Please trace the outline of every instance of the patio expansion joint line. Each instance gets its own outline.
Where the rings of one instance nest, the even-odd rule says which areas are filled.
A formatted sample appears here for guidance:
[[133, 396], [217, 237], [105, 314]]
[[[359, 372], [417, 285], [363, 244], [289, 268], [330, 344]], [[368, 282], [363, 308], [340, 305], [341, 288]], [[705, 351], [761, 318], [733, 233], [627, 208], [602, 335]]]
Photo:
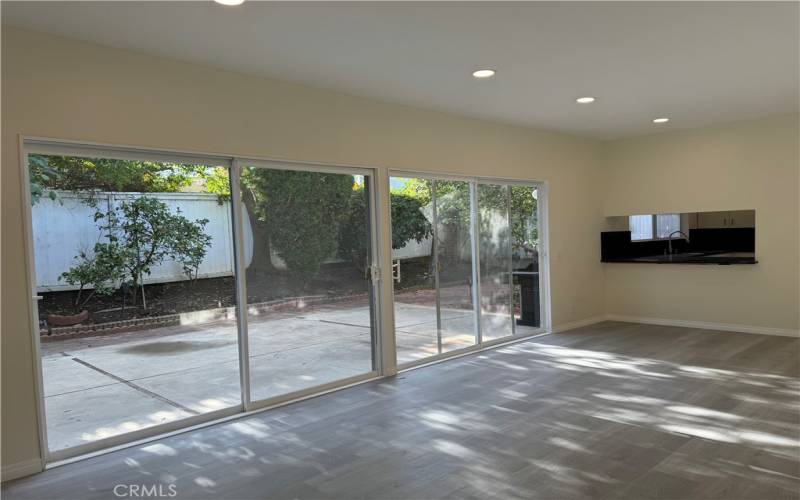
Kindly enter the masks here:
[[345, 326], [349, 326], [356, 327], [368, 330], [372, 328], [370, 326], [366, 326], [355, 324], [336, 321], [320, 319], [316, 321], [323, 323], [336, 324]]
[[146, 395], [189, 413], [193, 415], [199, 415], [200, 413], [196, 411], [169, 399], [145, 388], [106, 371], [83, 360], [77, 357], [72, 357], [72, 360], [124, 384], [129, 387]]

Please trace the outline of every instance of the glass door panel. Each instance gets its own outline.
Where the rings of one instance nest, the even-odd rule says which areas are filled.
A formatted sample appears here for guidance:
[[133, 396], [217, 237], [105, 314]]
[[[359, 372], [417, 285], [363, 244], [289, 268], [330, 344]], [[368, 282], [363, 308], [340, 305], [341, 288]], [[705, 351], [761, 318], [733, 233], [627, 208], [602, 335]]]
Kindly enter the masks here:
[[413, 362], [439, 353], [440, 339], [438, 327], [435, 250], [434, 245], [434, 184], [432, 180], [423, 178], [390, 177], [391, 198], [394, 311], [397, 358], [398, 364]]
[[48, 448], [51, 453], [91, 444], [97, 441], [240, 405], [239, 356], [235, 315], [235, 284], [228, 168], [160, 162], [29, 154], [32, 232], [39, 329]]
[[476, 341], [473, 289], [470, 187], [469, 182], [459, 181], [436, 181], [436, 240], [435, 244], [439, 287], [439, 311], [441, 346], [441, 353], [472, 346]]
[[261, 400], [368, 373], [374, 370], [372, 284], [369, 273], [371, 262], [371, 227], [370, 178], [358, 175], [244, 166], [241, 173], [242, 200], [252, 227], [252, 257], [246, 260], [246, 273], [250, 386], [251, 400]]
[[509, 187], [505, 185], [478, 183], [477, 190], [479, 237], [481, 328], [482, 340], [487, 341], [513, 335], [512, 313], [511, 278], [512, 261], [511, 263], [510, 198]]
[[541, 327], [541, 304], [539, 264], [538, 190], [536, 186], [511, 185], [511, 214], [514, 286], [514, 311], [516, 334], [523, 334], [531, 332]]
[[476, 345], [477, 338], [484, 342], [521, 334], [536, 333], [541, 327], [539, 264], [538, 190], [535, 185], [514, 185], [475, 181], [460, 181], [432, 178], [390, 177], [392, 192], [392, 225], [394, 272], [394, 298], [398, 363], [403, 364]]

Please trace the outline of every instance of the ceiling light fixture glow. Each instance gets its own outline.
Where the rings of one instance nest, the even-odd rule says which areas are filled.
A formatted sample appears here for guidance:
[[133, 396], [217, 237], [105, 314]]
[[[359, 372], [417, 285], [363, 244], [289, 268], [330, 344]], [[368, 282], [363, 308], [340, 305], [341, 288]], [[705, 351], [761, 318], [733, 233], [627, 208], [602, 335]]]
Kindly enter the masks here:
[[576, 102], [580, 104], [585, 104], [592, 103], [596, 100], [595, 99], [594, 97], [587, 96], [585, 97], [580, 97], [576, 99]]
[[214, 0], [216, 3], [227, 6], [235, 6], [240, 5], [245, 2], [243, 1], [245, 0]]
[[492, 69], [481, 69], [477, 70], [472, 73], [473, 77], [480, 79], [483, 79], [493, 77], [496, 73], [496, 71]]
[[653, 119], [653, 123], [659, 124], [661, 123], [665, 123], [669, 121], [669, 118], [665, 117], [661, 117], [659, 118]]

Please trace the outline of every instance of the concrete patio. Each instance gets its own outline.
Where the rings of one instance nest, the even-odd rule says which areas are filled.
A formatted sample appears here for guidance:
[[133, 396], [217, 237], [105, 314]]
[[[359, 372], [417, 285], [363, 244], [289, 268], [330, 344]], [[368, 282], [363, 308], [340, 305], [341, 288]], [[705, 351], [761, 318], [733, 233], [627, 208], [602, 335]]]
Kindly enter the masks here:
[[[236, 325], [230, 320], [200, 325], [171, 327], [99, 337], [46, 342], [41, 345], [49, 448], [53, 451], [144, 428], [240, 404], [239, 361]], [[303, 314], [277, 313], [249, 318], [251, 398], [259, 400], [366, 373], [372, 370], [369, 306], [365, 303], [318, 307]], [[403, 363], [437, 354], [435, 308], [414, 304], [396, 303], [397, 344], [398, 362]], [[474, 344], [473, 312], [461, 309], [442, 309], [442, 352]], [[501, 323], [509, 318], [496, 317]]]

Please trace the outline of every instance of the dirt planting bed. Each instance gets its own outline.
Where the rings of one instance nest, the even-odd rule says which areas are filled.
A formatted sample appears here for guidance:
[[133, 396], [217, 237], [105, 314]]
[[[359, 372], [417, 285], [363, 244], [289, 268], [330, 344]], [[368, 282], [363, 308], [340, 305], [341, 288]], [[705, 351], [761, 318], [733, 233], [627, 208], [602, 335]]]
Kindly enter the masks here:
[[[50, 340], [115, 334], [123, 332], [150, 330], [172, 326], [190, 324], [194, 321], [193, 315], [202, 315], [204, 321], [235, 320], [236, 284], [233, 276], [198, 280], [146, 285], [145, 290], [147, 308], [143, 307], [140, 298], [136, 306], [132, 306], [130, 296], [124, 296], [119, 290], [111, 297], [96, 296], [80, 308], [75, 305], [76, 291], [42, 292], [43, 299], [39, 301], [40, 328], [43, 339]], [[304, 284], [293, 274], [274, 270], [264, 271], [248, 269], [246, 279], [248, 306], [251, 311], [270, 312], [292, 312], [322, 305], [358, 300], [367, 296], [369, 282], [363, 272], [348, 264], [325, 265], [317, 277]], [[405, 264], [406, 273], [401, 288], [417, 289], [425, 279], [428, 263], [423, 259]], [[85, 309], [89, 312], [88, 319], [77, 325], [67, 326], [48, 324], [46, 318], [50, 315], [73, 315]]]

